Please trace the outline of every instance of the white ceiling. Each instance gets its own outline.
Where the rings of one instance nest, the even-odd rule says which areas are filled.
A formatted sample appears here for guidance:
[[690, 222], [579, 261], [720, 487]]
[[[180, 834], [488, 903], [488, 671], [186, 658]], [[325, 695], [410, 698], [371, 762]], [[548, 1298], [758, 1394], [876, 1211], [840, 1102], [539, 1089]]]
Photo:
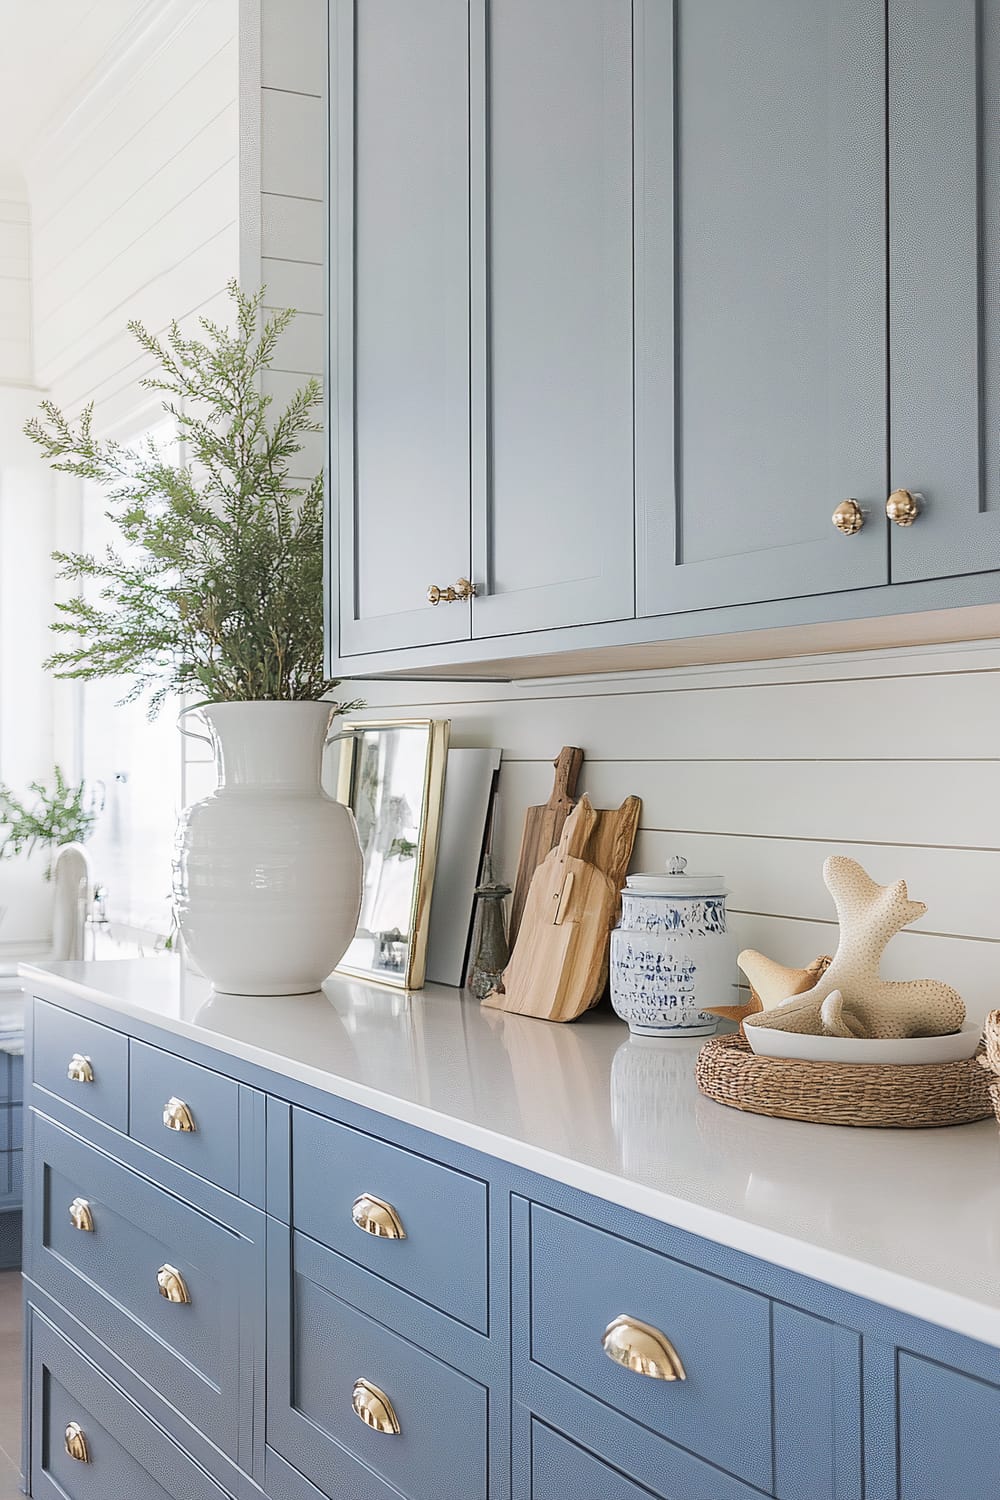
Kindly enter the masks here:
[[150, 12], [163, 7], [163, 0], [0, 0], [0, 172], [9, 175], [28, 172], [38, 138], [65, 120], [113, 55], [119, 54], [131, 30], [147, 26]]

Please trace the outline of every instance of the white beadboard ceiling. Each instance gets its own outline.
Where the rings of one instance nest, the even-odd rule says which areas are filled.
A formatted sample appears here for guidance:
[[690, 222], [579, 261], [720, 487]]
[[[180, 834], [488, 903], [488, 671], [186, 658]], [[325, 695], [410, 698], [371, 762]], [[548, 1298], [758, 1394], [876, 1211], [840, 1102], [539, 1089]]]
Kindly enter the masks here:
[[164, 11], [162, 0], [0, 0], [0, 180], [27, 174], [38, 140], [63, 123], [106, 70], [111, 59], [120, 59], [128, 50], [131, 38], [145, 32], [157, 11]]

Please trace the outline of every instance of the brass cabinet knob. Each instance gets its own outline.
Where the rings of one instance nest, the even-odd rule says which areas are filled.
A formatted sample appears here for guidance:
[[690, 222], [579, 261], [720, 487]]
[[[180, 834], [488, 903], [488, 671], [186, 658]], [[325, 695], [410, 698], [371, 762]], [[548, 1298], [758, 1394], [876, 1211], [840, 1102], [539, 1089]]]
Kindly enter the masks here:
[[360, 1377], [355, 1383], [352, 1394], [352, 1408], [357, 1416], [367, 1425], [377, 1431], [389, 1435], [399, 1435], [401, 1431], [398, 1419], [389, 1397], [380, 1388]]
[[355, 1225], [369, 1234], [396, 1240], [406, 1239], [406, 1234], [399, 1216], [392, 1205], [368, 1193], [359, 1196], [352, 1205], [352, 1219]]
[[74, 1229], [90, 1233], [94, 1232], [94, 1221], [92, 1211], [89, 1203], [84, 1197], [76, 1197], [69, 1206], [69, 1216]]
[[864, 513], [854, 499], [846, 499], [837, 506], [832, 515], [833, 524], [845, 535], [853, 535], [860, 531], [864, 524]]
[[907, 527], [913, 524], [918, 517], [923, 497], [919, 493], [897, 488], [888, 498], [886, 504], [886, 515], [895, 524], [901, 527]]
[[171, 1096], [164, 1107], [163, 1114], [163, 1123], [166, 1128], [178, 1132], [191, 1133], [196, 1131], [196, 1125], [190, 1109], [186, 1103], [175, 1096]]
[[74, 1460], [84, 1463], [91, 1463], [88, 1446], [85, 1434], [80, 1424], [74, 1421], [69, 1423], [65, 1430], [65, 1451]]
[[434, 606], [440, 603], [466, 602], [476, 595], [477, 591], [476, 586], [466, 578], [462, 577], [458, 579], [455, 585], [442, 588], [433, 584], [428, 587], [427, 594], [428, 601]]
[[628, 1369], [655, 1379], [670, 1381], [686, 1381], [686, 1373], [680, 1357], [670, 1340], [660, 1331], [652, 1326], [623, 1314], [612, 1321], [605, 1331], [602, 1341], [603, 1348], [608, 1357]]
[[176, 1304], [190, 1304], [191, 1298], [187, 1285], [180, 1271], [168, 1264], [164, 1264], [157, 1270], [157, 1281], [160, 1295], [167, 1300]]
[[67, 1078], [72, 1081], [91, 1084], [94, 1080], [94, 1073], [90, 1058], [80, 1053], [74, 1053], [67, 1068]]

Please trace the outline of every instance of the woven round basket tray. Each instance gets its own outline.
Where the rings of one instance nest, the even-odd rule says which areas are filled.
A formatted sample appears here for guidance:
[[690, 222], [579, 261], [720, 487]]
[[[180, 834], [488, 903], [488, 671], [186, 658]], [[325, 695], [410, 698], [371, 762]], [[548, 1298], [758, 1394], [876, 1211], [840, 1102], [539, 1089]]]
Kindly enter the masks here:
[[825, 1124], [889, 1128], [923, 1128], [963, 1124], [985, 1119], [994, 1113], [989, 1084], [997, 1081], [973, 1059], [949, 1063], [916, 1065], [836, 1064], [755, 1056], [740, 1033], [713, 1038], [700, 1049], [695, 1076], [700, 1091], [719, 1103], [753, 1113]]

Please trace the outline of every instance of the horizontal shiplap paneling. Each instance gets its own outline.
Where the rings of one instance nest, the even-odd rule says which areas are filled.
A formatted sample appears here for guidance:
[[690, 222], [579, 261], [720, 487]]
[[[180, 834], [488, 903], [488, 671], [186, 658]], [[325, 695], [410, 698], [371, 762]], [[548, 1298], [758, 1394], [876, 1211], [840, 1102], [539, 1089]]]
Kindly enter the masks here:
[[261, 243], [263, 257], [323, 265], [325, 246], [325, 206], [322, 201], [295, 197], [275, 192], [266, 192], [261, 195]]
[[113, 60], [74, 115], [39, 150], [32, 174], [36, 374], [57, 401], [74, 415], [85, 402], [95, 401], [98, 426], [104, 429], [156, 402], [137, 385], [150, 368], [126, 325], [137, 318], [156, 334], [212, 303], [238, 268], [237, 0], [179, 0], [127, 69]]
[[798, 965], [837, 945], [836, 914], [820, 873], [827, 854], [844, 854], [859, 860], [880, 883], [906, 878], [911, 896], [928, 904], [926, 917], [891, 942], [883, 966], [888, 977], [936, 977], [956, 985], [976, 1016], [1000, 1000], [1000, 688], [1000, 646], [881, 653], [548, 683], [476, 684], [351, 683], [367, 700], [366, 715], [450, 717], [454, 744], [500, 746], [504, 753], [496, 840], [497, 866], [509, 880], [516, 868], [525, 807], [545, 800], [552, 785], [552, 759], [562, 744], [580, 744], [586, 755], [580, 786], [600, 806], [616, 805], [631, 792], [644, 799], [633, 869], [659, 869], [673, 852], [687, 857], [689, 868], [725, 876], [737, 942]]

